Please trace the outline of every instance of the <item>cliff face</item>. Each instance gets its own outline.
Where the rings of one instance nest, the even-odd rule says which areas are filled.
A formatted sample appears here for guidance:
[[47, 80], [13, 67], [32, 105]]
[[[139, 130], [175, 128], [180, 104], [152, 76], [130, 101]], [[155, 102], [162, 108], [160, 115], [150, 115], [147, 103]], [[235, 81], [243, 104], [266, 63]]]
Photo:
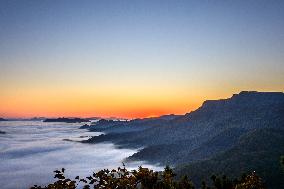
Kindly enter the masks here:
[[231, 111], [247, 108], [245, 109], [254, 108], [262, 108], [270, 106], [274, 106], [283, 105], [284, 101], [284, 93], [280, 92], [255, 92], [243, 91], [238, 94], [234, 94], [231, 98], [227, 99], [217, 100], [209, 100], [205, 101], [200, 109], [220, 108], [222, 110], [233, 110]]
[[[142, 150], [128, 158], [128, 160], [145, 160], [154, 163], [177, 166], [178, 172], [198, 176], [200, 180], [204, 175], [213, 174], [216, 169], [221, 175], [223, 170], [227, 175], [240, 175], [242, 172], [255, 170], [263, 175], [269, 184], [274, 183], [273, 178], [279, 178], [281, 175], [281, 170], [277, 167], [280, 155], [283, 151], [284, 115], [284, 94], [280, 92], [249, 92], [245, 91], [234, 95], [231, 98], [218, 100], [206, 100], [201, 107], [194, 111], [181, 116], [177, 116], [168, 120], [156, 118], [135, 120], [127, 123], [130, 128], [144, 128], [140, 130], [131, 129], [125, 132], [111, 132], [118, 126], [110, 127], [107, 134], [92, 138], [87, 142], [101, 142], [110, 141], [125, 147], [143, 147]], [[187, 167], [184, 167], [185, 164], [191, 164]], [[214, 166], [214, 170], [209, 168]]]
[[[116, 126], [113, 128], [109, 128], [110, 134], [102, 135], [91, 139], [87, 142], [100, 142], [111, 141], [119, 145], [127, 147], [146, 147], [129, 159], [147, 160], [155, 162], [160, 162], [164, 164], [177, 164], [209, 158], [217, 153], [228, 149], [235, 145], [241, 135], [256, 129], [267, 128], [284, 129], [284, 93], [262, 92], [242, 92], [227, 99], [205, 101], [201, 107], [194, 111], [183, 116], [179, 116], [171, 120], [151, 119], [143, 119], [136, 121], [130, 122], [129, 128], [143, 128], [139, 130], [132, 129], [111, 133], [111, 130], [117, 130]], [[153, 156], [154, 152], [158, 156]]]
[[[273, 183], [273, 178], [282, 176], [276, 161], [280, 156], [283, 151], [283, 136], [276, 133], [284, 133], [284, 94], [280, 92], [248, 92], [244, 91], [227, 99], [205, 101], [201, 107], [190, 113], [181, 116], [177, 116], [172, 119], [164, 119], [158, 118], [134, 120], [126, 123], [123, 132], [118, 130], [121, 126], [116, 125], [108, 128], [109, 134], [103, 135], [91, 139], [87, 142], [101, 142], [110, 141], [125, 147], [142, 147], [144, 148], [127, 159], [128, 161], [135, 160], [145, 160], [154, 163], [177, 166], [178, 173], [193, 173], [201, 179], [203, 175], [213, 174], [215, 170], [231, 175], [239, 175], [243, 172], [248, 171], [255, 170], [263, 175], [263, 178], [267, 179], [268, 183]], [[130, 129], [126, 130], [125, 128], [141, 128], [141, 130]], [[185, 168], [184, 164], [191, 164]], [[274, 137], [272, 142], [269, 137]], [[227, 165], [238, 165], [230, 167]], [[214, 170], [209, 168], [214, 166]], [[222, 170], [217, 168], [222, 166]], [[206, 173], [201, 170], [207, 170]]]
[[[178, 140], [187, 140], [198, 135], [208, 134], [206, 135], [213, 135], [225, 129], [236, 128], [249, 129], [271, 127], [277, 127], [284, 123], [284, 94], [280, 92], [248, 92], [244, 91], [238, 94], [234, 94], [231, 98], [218, 100], [206, 100], [201, 107], [194, 111], [181, 116], [171, 115], [154, 118], [139, 119], [126, 122], [118, 121], [106, 121], [102, 120], [97, 122], [93, 127], [89, 128], [93, 131], [102, 131], [108, 133], [115, 133], [135, 131], [140, 131], [132, 134], [138, 142], [141, 138], [140, 142], [142, 146], [151, 144], [164, 143], [171, 143]], [[141, 139], [147, 136], [149, 136], [147, 140]]]
[[255, 125], [258, 121], [259, 127], [263, 127], [268, 126], [267, 124], [272, 121], [273, 122], [279, 124], [284, 121], [284, 93], [280, 92], [259, 92], [251, 91], [253, 92], [243, 91], [238, 94], [234, 94], [231, 98], [227, 99], [215, 100], [208, 100], [204, 102], [202, 106], [195, 111], [187, 114], [183, 117], [176, 120], [179, 124], [189, 124], [193, 122], [214, 121], [230, 122], [231, 124], [238, 123], [242, 123], [245, 128], [250, 128], [249, 124], [253, 123]]

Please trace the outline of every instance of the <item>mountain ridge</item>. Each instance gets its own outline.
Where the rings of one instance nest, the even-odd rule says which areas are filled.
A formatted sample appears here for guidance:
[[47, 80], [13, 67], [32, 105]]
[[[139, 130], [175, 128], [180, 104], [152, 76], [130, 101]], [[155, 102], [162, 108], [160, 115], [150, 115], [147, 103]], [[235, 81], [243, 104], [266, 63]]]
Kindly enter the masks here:
[[[235, 159], [227, 159], [220, 154], [233, 153], [232, 149], [237, 149], [241, 150], [240, 146], [246, 146], [238, 142], [247, 135], [252, 136], [252, 146], [259, 148], [258, 143], [260, 143], [262, 136], [260, 131], [267, 130], [266, 135], [275, 136], [275, 130], [282, 134], [284, 127], [284, 93], [280, 92], [254, 92], [245, 91], [234, 95], [227, 99], [213, 100], [205, 101], [202, 106], [195, 110], [182, 116], [178, 116], [170, 120], [152, 119], [139, 120], [136, 126], [135, 121], [131, 121], [126, 124], [117, 125], [109, 128], [106, 133], [92, 138], [86, 141], [88, 143], [111, 142], [123, 148], [141, 148], [138, 152], [127, 158], [126, 161], [141, 160], [153, 163], [159, 163], [162, 165], [170, 165], [176, 167], [183, 165], [194, 165], [199, 162], [207, 161], [211, 161], [215, 162], [214, 158], [219, 156], [226, 159], [227, 164], [234, 163]], [[261, 165], [253, 154], [259, 152], [251, 148], [251, 155], [245, 158], [239, 157], [241, 163], [245, 165], [243, 171], [250, 166], [248, 162], [259, 166]], [[281, 155], [268, 139], [267, 143], [270, 148], [266, 149], [263, 156], [259, 156], [265, 158], [270, 157], [275, 160]], [[270, 186], [272, 182], [272, 177], [263, 174]], [[264, 159], [263, 161], [273, 165], [272, 169], [276, 169], [275, 164]], [[240, 169], [230, 170], [240, 176]], [[258, 169], [262, 172], [266, 169], [270, 168], [264, 165], [264, 169]], [[123, 129], [128, 127], [136, 129], [131, 130]], [[249, 143], [249, 137], [246, 138], [245, 142]], [[282, 143], [278, 136], [278, 143]], [[257, 133], [254, 135], [249, 135], [249, 133]], [[93, 124], [93, 129], [97, 126]], [[117, 131], [118, 127], [122, 131]], [[252, 157], [251, 161], [248, 157]], [[198, 166], [202, 168], [202, 164]], [[188, 166], [190, 170], [192, 166]], [[278, 178], [282, 175], [278, 174]]]

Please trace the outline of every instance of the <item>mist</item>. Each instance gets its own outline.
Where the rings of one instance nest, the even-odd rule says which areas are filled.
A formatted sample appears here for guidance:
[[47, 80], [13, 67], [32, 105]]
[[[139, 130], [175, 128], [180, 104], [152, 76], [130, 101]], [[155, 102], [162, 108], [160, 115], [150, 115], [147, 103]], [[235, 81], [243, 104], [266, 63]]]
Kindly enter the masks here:
[[[41, 185], [47, 184], [53, 181], [53, 171], [65, 167], [67, 177], [73, 178], [78, 175], [81, 176], [87, 176], [96, 171], [107, 168], [111, 169], [120, 166], [126, 157], [130, 156], [138, 151], [138, 149], [120, 149], [111, 143], [89, 144], [77, 142], [81, 140], [85, 140], [89, 137], [103, 134], [96, 132], [89, 132], [83, 129], [78, 129], [82, 124], [52, 123], [44, 123], [40, 121], [11, 121], [0, 123], [0, 130], [7, 132], [0, 136], [0, 182], [1, 188], [10, 189], [27, 188], [36, 184]], [[150, 165], [145, 162], [132, 162], [126, 164], [126, 169], [136, 169], [141, 165], [157, 170], [162, 170], [158, 165]]]

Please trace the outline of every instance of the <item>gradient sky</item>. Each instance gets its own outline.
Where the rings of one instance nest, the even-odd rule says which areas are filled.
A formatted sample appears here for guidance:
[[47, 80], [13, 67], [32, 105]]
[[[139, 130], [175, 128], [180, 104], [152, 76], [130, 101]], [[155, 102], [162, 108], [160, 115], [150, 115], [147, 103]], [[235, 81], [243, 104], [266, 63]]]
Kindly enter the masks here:
[[134, 1], [109, 0], [95, 1], [52, 1], [0, 0], [0, 117], [66, 116], [114, 116], [132, 118], [153, 116], [170, 113], [183, 114], [200, 106], [204, 100], [226, 98], [243, 90], [284, 91], [284, 1], [255, 0], [231, 1]]

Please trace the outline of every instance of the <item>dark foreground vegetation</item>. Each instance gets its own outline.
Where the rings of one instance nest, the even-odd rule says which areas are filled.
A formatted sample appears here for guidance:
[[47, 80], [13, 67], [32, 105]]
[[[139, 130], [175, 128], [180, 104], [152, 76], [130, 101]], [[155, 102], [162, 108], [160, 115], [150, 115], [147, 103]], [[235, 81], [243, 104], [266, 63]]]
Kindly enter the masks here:
[[[62, 170], [56, 170], [54, 178], [57, 179], [54, 183], [49, 184], [46, 186], [39, 186], [35, 185], [29, 189], [74, 189], [78, 188], [89, 189], [91, 188], [98, 189], [104, 188], [109, 189], [134, 189], [138, 188], [145, 189], [194, 189], [195, 187], [192, 181], [186, 176], [181, 177], [178, 181], [175, 178], [175, 174], [172, 169], [167, 166], [162, 172], [156, 172], [147, 168], [138, 167], [140, 168], [138, 170], [128, 171], [125, 167], [110, 171], [106, 169], [97, 172], [85, 178], [81, 178], [77, 175], [73, 180], [66, 178], [64, 174], [65, 170], [63, 167]], [[206, 189], [262, 189], [266, 188], [262, 181], [260, 177], [257, 176], [255, 172], [253, 172], [247, 175], [243, 175], [237, 179], [231, 179], [225, 176], [226, 175], [220, 176], [212, 175], [210, 178], [212, 182], [208, 183], [201, 181], [199, 188]]]

